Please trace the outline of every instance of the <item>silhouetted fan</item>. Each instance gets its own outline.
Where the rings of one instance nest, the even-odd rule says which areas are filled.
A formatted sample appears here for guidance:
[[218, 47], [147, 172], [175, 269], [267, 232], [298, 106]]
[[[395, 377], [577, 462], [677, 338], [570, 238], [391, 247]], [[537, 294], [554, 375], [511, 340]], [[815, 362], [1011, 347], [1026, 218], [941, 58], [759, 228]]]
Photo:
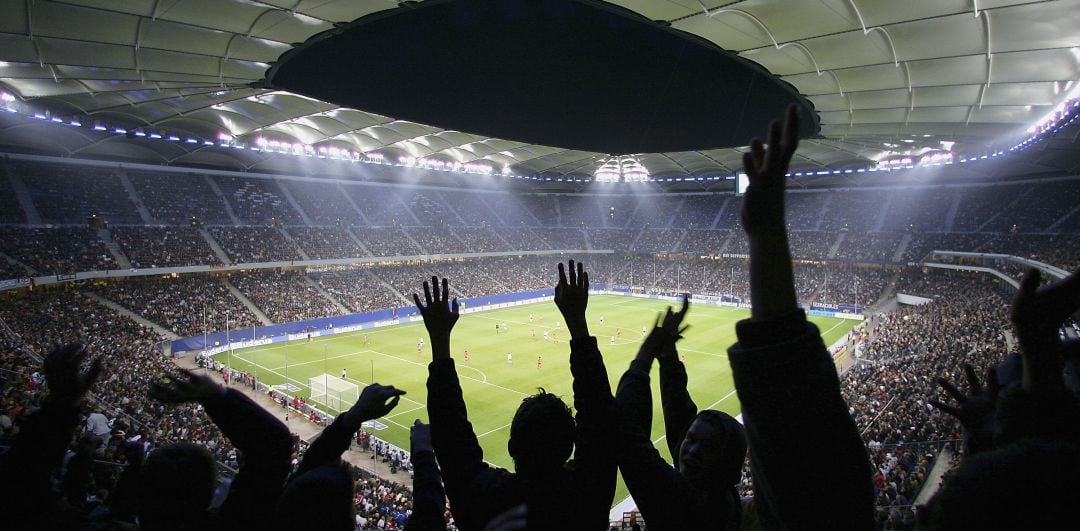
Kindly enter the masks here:
[[615, 154], [667, 152], [743, 146], [791, 103], [800, 106], [802, 138], [817, 135], [821, 125], [811, 103], [760, 65], [736, 56], [699, 37], [650, 20], [618, 6], [594, 0], [431, 0], [376, 13], [317, 35], [283, 55], [267, 73], [265, 84], [345, 106], [447, 129], [557, 147]]

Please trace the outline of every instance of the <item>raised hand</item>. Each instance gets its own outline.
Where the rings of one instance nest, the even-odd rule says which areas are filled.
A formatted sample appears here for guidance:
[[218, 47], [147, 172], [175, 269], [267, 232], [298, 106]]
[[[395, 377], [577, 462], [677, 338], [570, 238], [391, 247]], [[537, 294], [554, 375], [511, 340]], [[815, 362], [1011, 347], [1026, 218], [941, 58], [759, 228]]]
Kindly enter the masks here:
[[690, 325], [681, 325], [690, 307], [690, 296], [688, 293], [683, 295], [683, 301], [679, 312], [673, 312], [670, 306], [667, 308], [665, 316], [662, 322], [661, 329], [667, 337], [668, 341], [665, 345], [666, 347], [658, 352], [659, 357], [674, 356], [676, 353], [674, 346], [676, 342], [682, 339], [685, 331], [689, 329]]
[[44, 370], [50, 399], [60, 403], [73, 404], [81, 400], [91, 386], [101, 374], [103, 366], [101, 357], [95, 357], [87, 370], [83, 371], [81, 367], [88, 355], [83, 345], [79, 343], [71, 343], [56, 348], [47, 355], [44, 361]]
[[756, 321], [765, 321], [788, 315], [798, 309], [784, 213], [784, 195], [786, 175], [791, 159], [798, 145], [798, 115], [795, 105], [789, 107], [782, 132], [779, 124], [775, 121], [770, 124], [767, 151], [757, 137], [750, 142], [750, 151], [744, 154], [744, 170], [749, 178], [749, 185], [743, 198], [741, 216], [748, 240], [750, 255], [751, 318]]
[[425, 326], [431, 339], [433, 359], [450, 358], [449, 342], [452, 329], [460, 317], [458, 300], [455, 298], [450, 302], [447, 278], [443, 278], [441, 292], [439, 288], [438, 277], [432, 276], [431, 283], [434, 287], [434, 293], [426, 280], [423, 284], [426, 304], [422, 303], [418, 294], [413, 294], [414, 301], [423, 318]]
[[407, 393], [403, 390], [399, 390], [391, 386], [384, 386], [377, 383], [373, 383], [365, 387], [357, 401], [346, 413], [349, 424], [353, 431], [360, 429], [363, 422], [383, 417], [396, 407], [402, 395]]
[[561, 313], [573, 338], [583, 338], [589, 336], [586, 315], [588, 300], [589, 283], [587, 270], [585, 271], [582, 263], [578, 262], [575, 269], [575, 260], [568, 260], [568, 267], [570, 271], [568, 280], [563, 264], [558, 263], [558, 282], [555, 288], [554, 301]]
[[768, 136], [768, 149], [766, 150], [759, 138], [754, 138], [750, 144], [750, 152], [744, 153], [743, 160], [744, 171], [749, 179], [749, 185], [743, 198], [741, 216], [743, 225], [748, 234], [753, 235], [785, 230], [784, 221], [784, 194], [786, 175], [791, 160], [798, 146], [799, 121], [796, 107], [792, 104], [787, 110], [785, 122], [782, 131], [780, 124], [774, 120], [770, 125]]
[[1036, 269], [1030, 269], [1024, 276], [1011, 310], [1011, 319], [1017, 333], [1024, 365], [1023, 387], [1030, 389], [1037, 386], [1054, 389], [1060, 388], [1063, 384], [1061, 371], [1063, 367], [1062, 347], [1058, 329], [1068, 317], [1080, 309], [1080, 271], [1074, 273], [1065, 279], [1039, 288], [1041, 273]]
[[149, 396], [166, 403], [176, 404], [190, 402], [198, 402], [203, 403], [214, 398], [225, 395], [226, 389], [213, 381], [208, 376], [185, 370], [174, 376], [169, 376], [152, 383], [149, 390]]
[[419, 419], [415, 419], [413, 424], [410, 428], [410, 448], [413, 453], [424, 451], [434, 451], [431, 440], [430, 425], [422, 423]]
[[688, 329], [689, 325], [682, 326], [681, 324], [689, 308], [689, 294], [685, 294], [680, 311], [676, 312], [669, 306], [662, 318], [659, 314], [654, 327], [643, 343], [638, 356], [645, 355], [660, 358], [672, 357], [676, 354], [675, 343], [683, 338], [683, 333]]
[[991, 447], [995, 428], [995, 418], [997, 401], [1001, 387], [994, 366], [987, 370], [987, 386], [984, 390], [974, 368], [966, 363], [964, 369], [970, 393], [965, 395], [945, 378], [938, 378], [938, 384], [958, 403], [955, 407], [934, 399], [927, 401], [933, 406], [958, 419], [968, 435], [969, 450], [977, 452]]

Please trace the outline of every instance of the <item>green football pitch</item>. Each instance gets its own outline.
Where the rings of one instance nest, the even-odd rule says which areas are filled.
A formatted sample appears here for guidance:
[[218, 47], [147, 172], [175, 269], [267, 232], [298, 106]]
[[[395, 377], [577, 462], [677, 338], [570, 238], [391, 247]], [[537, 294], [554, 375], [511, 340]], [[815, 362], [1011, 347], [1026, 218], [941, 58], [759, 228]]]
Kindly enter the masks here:
[[[569, 335], [553, 302], [463, 314], [453, 331], [452, 348], [471, 421], [488, 462], [513, 470], [513, 464], [507, 450], [510, 422], [522, 398], [542, 387], [572, 404], [573, 395], [569, 361]], [[409, 446], [409, 426], [415, 418], [426, 422], [426, 367], [431, 355], [429, 340], [421, 322], [405, 324], [232, 351], [215, 356], [217, 360], [257, 376], [260, 381], [274, 385], [288, 383], [300, 388], [299, 395], [308, 396], [310, 378], [327, 373], [334, 377], [347, 370], [347, 379], [361, 387], [373, 381], [408, 391], [394, 411], [377, 422], [377, 429], [367, 428], [378, 437], [407, 450]], [[749, 310], [695, 304], [684, 322], [692, 326], [678, 346], [687, 366], [690, 393], [699, 408], [715, 408], [736, 416], [740, 411], [725, 350], [735, 342], [735, 322], [749, 316]], [[593, 294], [588, 302], [589, 331], [597, 337], [613, 390], [642, 343], [641, 328], [650, 326], [669, 303], [661, 300]], [[847, 333], [858, 321], [813, 316], [828, 346]], [[654, 421], [652, 437], [662, 455], [668, 457], [657, 385], [658, 369], [654, 364]], [[627, 495], [621, 481], [616, 503]], [[416, 346], [423, 337], [424, 346], [419, 354]], [[545, 330], [551, 339], [543, 339]]]

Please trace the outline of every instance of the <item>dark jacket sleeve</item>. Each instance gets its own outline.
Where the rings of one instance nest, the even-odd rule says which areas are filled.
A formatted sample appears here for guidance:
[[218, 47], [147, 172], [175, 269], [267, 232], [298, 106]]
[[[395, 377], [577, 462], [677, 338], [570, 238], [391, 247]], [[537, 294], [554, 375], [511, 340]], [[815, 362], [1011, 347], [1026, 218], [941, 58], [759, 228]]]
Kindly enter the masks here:
[[695, 417], [697, 413], [697, 407], [688, 393], [687, 386], [688, 379], [685, 366], [677, 354], [660, 358], [660, 387], [667, 442], [673, 465], [677, 470], [679, 466], [679, 452], [683, 439]]
[[336, 417], [309, 446], [292, 477], [298, 477], [308, 471], [321, 466], [340, 462], [341, 455], [348, 449], [355, 431], [346, 425], [345, 415], [341, 414]]
[[414, 474], [413, 481], [413, 511], [408, 520], [405, 531], [427, 531], [436, 530], [443, 531], [447, 528], [444, 520], [445, 504], [445, 496], [441, 476], [434, 452], [425, 450], [411, 452], [411, 459]]
[[498, 514], [488, 495], [495, 483], [493, 469], [483, 461], [483, 453], [469, 419], [453, 358], [432, 361], [429, 366], [427, 405], [431, 429], [432, 445], [441, 468], [446, 491], [455, 520], [463, 530], [482, 529], [492, 514]]
[[79, 421], [79, 408], [74, 405], [56, 403], [46, 398], [41, 409], [25, 418], [20, 425], [20, 431], [11, 448], [3, 457], [0, 463], [0, 497], [11, 510], [5, 518], [11, 522], [34, 522], [38, 525], [49, 525], [50, 518], [59, 518], [52, 509], [58, 500], [52, 489], [51, 473], [59, 468], [67, 447], [71, 441]]
[[252, 528], [272, 525], [275, 504], [283, 489], [284, 483], [289, 471], [292, 441], [288, 428], [271, 414], [242, 393], [231, 388], [223, 395], [203, 403], [207, 413], [222, 432], [243, 455], [243, 463], [231, 485], [229, 493], [217, 514], [221, 524]]
[[574, 462], [575, 480], [587, 523], [598, 529], [606, 528], [615, 490], [617, 470], [617, 459], [611, 450], [615, 441], [614, 432], [614, 399], [604, 363], [595, 337], [571, 340], [571, 350], [570, 361], [573, 383], [577, 433]]
[[664, 460], [650, 439], [652, 420], [652, 398], [649, 376], [651, 361], [634, 360], [619, 382], [615, 399], [617, 407], [618, 431], [617, 455], [623, 478], [637, 506], [650, 529], [692, 529], [688, 526], [692, 516], [690, 508], [696, 495], [688, 480]]
[[[770, 529], [871, 529], [873, 525], [873, 494], [869, 461], [862, 440], [842, 398], [835, 368], [816, 327], [808, 321], [801, 310], [780, 318], [759, 322], [744, 320], [737, 324], [738, 342], [728, 350], [743, 414], [752, 461], [757, 510], [764, 527]], [[824, 477], [830, 488], [821, 488]]]

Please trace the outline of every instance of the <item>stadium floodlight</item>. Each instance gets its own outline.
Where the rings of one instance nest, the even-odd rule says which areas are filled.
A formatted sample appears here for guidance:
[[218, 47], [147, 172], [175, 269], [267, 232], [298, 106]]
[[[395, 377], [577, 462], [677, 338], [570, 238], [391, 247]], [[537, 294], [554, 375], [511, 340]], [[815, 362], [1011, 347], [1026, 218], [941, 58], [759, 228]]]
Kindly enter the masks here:
[[593, 176], [596, 181], [601, 182], [638, 182], [647, 181], [650, 176], [650, 172], [636, 157], [628, 155], [616, 155], [604, 160], [595, 172]]
[[334, 411], [343, 411], [355, 404], [359, 397], [359, 387], [355, 384], [334, 376], [325, 373], [309, 378], [310, 396], [310, 401], [321, 404]]

